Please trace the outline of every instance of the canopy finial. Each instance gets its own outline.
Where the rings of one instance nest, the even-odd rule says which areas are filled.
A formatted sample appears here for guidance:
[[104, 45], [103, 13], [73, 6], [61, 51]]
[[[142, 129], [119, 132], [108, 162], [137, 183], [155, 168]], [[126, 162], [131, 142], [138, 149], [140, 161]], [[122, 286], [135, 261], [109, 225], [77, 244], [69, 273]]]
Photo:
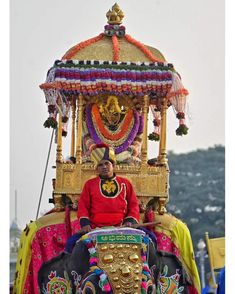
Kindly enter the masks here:
[[112, 9], [107, 12], [106, 15], [109, 24], [120, 25], [122, 22], [123, 17], [124, 19], [124, 15], [123, 11], [122, 11], [117, 3], [115, 3], [112, 7]]

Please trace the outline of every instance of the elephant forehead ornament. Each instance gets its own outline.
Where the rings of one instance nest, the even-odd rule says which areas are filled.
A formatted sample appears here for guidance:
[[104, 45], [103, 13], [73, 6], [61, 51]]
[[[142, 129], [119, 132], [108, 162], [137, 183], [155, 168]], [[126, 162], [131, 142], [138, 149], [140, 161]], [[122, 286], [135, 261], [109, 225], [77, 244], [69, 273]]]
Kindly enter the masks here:
[[[152, 283], [150, 272], [146, 259], [148, 238], [141, 234], [139, 230], [136, 230], [134, 235], [132, 229], [123, 230], [123, 232], [116, 234], [115, 229], [108, 234], [102, 234], [102, 231], [95, 236], [95, 246], [98, 259], [97, 266], [107, 274], [109, 282], [113, 290], [113, 293], [132, 294], [142, 293], [141, 289], [147, 289]], [[94, 234], [92, 238], [94, 241]]]

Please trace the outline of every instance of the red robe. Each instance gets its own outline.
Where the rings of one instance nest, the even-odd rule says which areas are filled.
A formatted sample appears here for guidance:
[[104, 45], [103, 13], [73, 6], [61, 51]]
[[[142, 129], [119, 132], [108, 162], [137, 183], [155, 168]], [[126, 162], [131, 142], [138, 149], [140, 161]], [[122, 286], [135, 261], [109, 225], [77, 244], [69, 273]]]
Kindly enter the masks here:
[[93, 178], [87, 181], [85, 184], [78, 203], [78, 218], [81, 224], [85, 221], [86, 225], [90, 223], [92, 227], [113, 226], [117, 226], [121, 225], [124, 219], [127, 218], [135, 222], [139, 222], [140, 217], [138, 200], [134, 191], [131, 183], [127, 179], [117, 176], [116, 176], [111, 179], [102, 179], [99, 177]]

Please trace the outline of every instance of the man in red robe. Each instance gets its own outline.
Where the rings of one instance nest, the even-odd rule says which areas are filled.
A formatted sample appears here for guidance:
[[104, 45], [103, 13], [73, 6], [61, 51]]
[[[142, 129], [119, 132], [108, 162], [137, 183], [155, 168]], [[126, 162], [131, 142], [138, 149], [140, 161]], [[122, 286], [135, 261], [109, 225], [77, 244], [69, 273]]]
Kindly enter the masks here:
[[113, 170], [114, 168], [114, 162], [107, 152], [108, 148], [106, 148], [105, 153], [101, 160], [98, 163], [96, 169], [98, 176], [95, 178], [88, 180], [85, 184], [78, 203], [78, 217], [81, 227], [84, 232], [88, 232], [95, 227], [128, 225], [129, 226], [139, 222], [140, 217], [138, 200], [134, 191], [132, 184], [127, 179], [115, 175]]

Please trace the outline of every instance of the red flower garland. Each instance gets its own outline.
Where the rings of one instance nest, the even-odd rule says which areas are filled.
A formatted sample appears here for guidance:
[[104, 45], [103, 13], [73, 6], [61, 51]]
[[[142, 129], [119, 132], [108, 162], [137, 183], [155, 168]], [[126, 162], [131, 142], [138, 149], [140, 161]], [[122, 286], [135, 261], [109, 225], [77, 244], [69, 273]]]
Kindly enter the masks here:
[[119, 59], [119, 52], [120, 50], [117, 36], [115, 35], [112, 36], [113, 52], [113, 61], [117, 62]]
[[186, 97], [189, 93], [187, 89], [183, 88], [184, 89], [180, 89], [176, 91], [170, 92], [167, 94], [167, 99], [169, 99], [174, 96], [181, 95], [185, 95]]
[[140, 49], [145, 55], [147, 57], [153, 62], [163, 62], [159, 60], [151, 53], [151, 51], [145, 47], [145, 45], [131, 37], [131, 36], [126, 34], [124, 37], [126, 40], [132, 44]]
[[66, 53], [65, 54], [62, 58], [62, 60], [65, 59], [70, 60], [68, 59], [72, 59], [72, 58], [77, 52], [86, 47], [92, 44], [97, 42], [103, 38], [104, 36], [104, 35], [102, 32], [101, 34], [97, 36], [82, 42], [81, 42], [73, 47]]
[[105, 137], [108, 139], [113, 140], [118, 140], [122, 138], [126, 133], [127, 132], [130, 125], [133, 114], [133, 110], [130, 109], [127, 114], [124, 120], [122, 129], [117, 134], [113, 134], [109, 132], [104, 128], [103, 124], [97, 105], [94, 104], [92, 107], [92, 114], [93, 114], [95, 118], [95, 122], [97, 125], [100, 131], [103, 135]]

